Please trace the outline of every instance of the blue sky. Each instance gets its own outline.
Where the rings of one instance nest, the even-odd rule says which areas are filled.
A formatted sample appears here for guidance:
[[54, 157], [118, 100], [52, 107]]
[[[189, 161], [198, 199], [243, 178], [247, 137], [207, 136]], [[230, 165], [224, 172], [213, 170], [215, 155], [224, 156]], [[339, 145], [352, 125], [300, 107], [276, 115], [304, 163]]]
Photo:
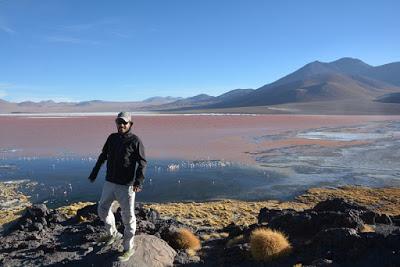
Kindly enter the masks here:
[[314, 60], [331, 61], [346, 56], [358, 58], [372, 65], [379, 65], [400, 60], [400, 1], [326, 1], [208, 0], [138, 0], [134, 1], [66, 0], [0, 0], [0, 98], [12, 101], [34, 100], [79, 101], [96, 99], [117, 101], [140, 100], [153, 96], [178, 96], [187, 97], [202, 93], [216, 95], [238, 88], [257, 88], [281, 77]]

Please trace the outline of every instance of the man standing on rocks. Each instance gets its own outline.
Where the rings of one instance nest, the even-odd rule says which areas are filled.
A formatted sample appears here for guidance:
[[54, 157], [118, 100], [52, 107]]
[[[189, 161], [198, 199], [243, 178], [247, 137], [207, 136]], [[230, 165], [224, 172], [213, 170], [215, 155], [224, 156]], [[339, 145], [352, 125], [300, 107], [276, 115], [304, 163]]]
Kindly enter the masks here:
[[124, 225], [123, 244], [124, 250], [122, 254], [118, 257], [119, 261], [127, 261], [133, 254], [134, 237], [136, 229], [136, 219], [134, 209], [135, 193], [140, 192], [143, 184], [145, 171], [147, 163], [145, 157], [144, 147], [139, 137], [131, 132], [133, 124], [131, 116], [128, 112], [120, 112], [115, 120], [118, 133], [112, 133], [108, 138], [88, 179], [93, 183], [96, 178], [98, 173], [103, 163], [107, 160], [107, 165], [106, 180], [104, 184], [101, 198], [98, 207], [98, 215], [105, 224], [108, 234], [103, 240], [109, 245], [123, 236], [116, 230], [115, 218], [111, 208], [112, 204], [115, 200], [120, 203], [122, 220]]

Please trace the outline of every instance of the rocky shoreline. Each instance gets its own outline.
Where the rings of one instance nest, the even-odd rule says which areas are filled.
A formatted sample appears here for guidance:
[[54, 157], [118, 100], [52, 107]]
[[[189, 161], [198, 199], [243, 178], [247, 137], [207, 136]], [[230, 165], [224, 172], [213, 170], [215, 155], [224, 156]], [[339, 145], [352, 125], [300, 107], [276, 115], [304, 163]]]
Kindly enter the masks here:
[[18, 181], [0, 182], [0, 233], [2, 229], [2, 226], [18, 218], [25, 209], [31, 205], [31, 203], [29, 200], [29, 196], [27, 196], [21, 192], [21, 187], [30, 187], [35, 186], [35, 183], [31, 182], [27, 180], [22, 180]]
[[[68, 213], [62, 209], [50, 210], [43, 204], [37, 204], [25, 209], [21, 217], [10, 223], [4, 232], [0, 246], [0, 266], [191, 266], [400, 266], [400, 215], [396, 205], [400, 190], [395, 188], [371, 189], [370, 188], [313, 189], [293, 203], [266, 202], [248, 203], [252, 213], [257, 215], [251, 220], [240, 218], [250, 210], [236, 214], [237, 220], [233, 221], [212, 214], [219, 224], [207, 225], [195, 219], [191, 221], [173, 213], [167, 214], [168, 210], [178, 210], [178, 203], [172, 203], [168, 209], [157, 211], [157, 205], [136, 205], [137, 222], [136, 251], [132, 259], [126, 263], [122, 264], [115, 261], [117, 253], [121, 248], [121, 241], [108, 246], [97, 242], [104, 232], [96, 211], [96, 204], [86, 203], [74, 207], [75, 212]], [[254, 229], [267, 228], [284, 232], [291, 245], [291, 252], [268, 262], [258, 261], [252, 256], [251, 235]], [[232, 212], [228, 207], [246, 208], [234, 200], [215, 203], [203, 203], [204, 207], [193, 203], [181, 203], [181, 205], [192, 205], [191, 209], [186, 209], [187, 213], [198, 211], [200, 217], [207, 212], [206, 206], [215, 210], [218, 205], [228, 213]], [[195, 234], [193, 238], [201, 237], [201, 246], [195, 250], [181, 245], [176, 239], [181, 228]], [[354, 196], [361, 195], [358, 200], [365, 203], [361, 205], [351, 200], [350, 189]], [[118, 209], [116, 217], [119, 230], [123, 229]], [[382, 209], [390, 212], [382, 213], [377, 210]], [[344, 194], [347, 199], [337, 198]], [[373, 202], [366, 204], [368, 199]]]

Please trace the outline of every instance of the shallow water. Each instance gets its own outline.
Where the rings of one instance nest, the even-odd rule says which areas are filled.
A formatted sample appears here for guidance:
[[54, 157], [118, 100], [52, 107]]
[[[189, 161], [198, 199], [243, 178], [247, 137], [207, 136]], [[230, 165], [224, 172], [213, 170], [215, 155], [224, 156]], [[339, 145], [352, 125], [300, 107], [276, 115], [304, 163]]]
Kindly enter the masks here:
[[[372, 177], [365, 175], [354, 175], [350, 167], [321, 169], [316, 166], [297, 165], [297, 169], [285, 173], [285, 168], [263, 168], [223, 161], [171, 161], [149, 160], [149, 164], [143, 191], [137, 194], [137, 202], [205, 201], [228, 198], [246, 200], [276, 199], [283, 200], [291, 199], [311, 187], [330, 186], [337, 186], [351, 184], [374, 186], [400, 185], [400, 181], [395, 179], [391, 176], [383, 177]], [[97, 201], [100, 197], [105, 175], [105, 165], [101, 170], [95, 183], [90, 183], [87, 178], [96, 160], [88, 157], [40, 158], [22, 157], [17, 159], [4, 159], [0, 161], [0, 181], [14, 181], [23, 179], [37, 182], [36, 186], [25, 189], [24, 193], [31, 196], [31, 201], [37, 203], [46, 202], [49, 206], [54, 207], [77, 201]]]
[[[195, 200], [200, 201], [224, 198], [249, 199], [273, 198], [278, 197], [283, 199], [291, 197], [294, 192], [288, 192], [278, 194], [267, 189], [284, 181], [286, 177], [280, 177], [272, 172], [266, 172], [261, 169], [229, 162], [217, 161], [154, 161], [150, 159], [143, 191], [137, 194], [137, 200], [145, 202], [188, 201]], [[76, 201], [95, 201], [100, 198], [101, 190], [105, 178], [105, 165], [101, 170], [95, 183], [91, 183], [86, 179], [95, 163], [92, 158], [37, 158], [23, 157], [18, 159], [4, 159], [0, 161], [0, 181], [27, 179], [38, 183], [37, 186], [28, 188], [23, 192], [31, 196], [31, 202], [45, 202], [52, 206], [57, 206]], [[263, 190], [258, 190], [261, 186]]]

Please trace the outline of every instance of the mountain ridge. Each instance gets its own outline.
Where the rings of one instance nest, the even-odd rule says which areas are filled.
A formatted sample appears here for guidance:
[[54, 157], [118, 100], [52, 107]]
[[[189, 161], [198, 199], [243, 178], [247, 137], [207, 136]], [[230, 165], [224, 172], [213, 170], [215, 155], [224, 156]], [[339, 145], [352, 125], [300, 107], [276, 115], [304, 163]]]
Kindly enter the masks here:
[[[23, 112], [44, 112], [48, 111], [55, 112], [93, 112], [127, 110], [134, 111], [182, 112], [186, 111], [235, 108], [235, 109], [273, 105], [324, 102], [328, 105], [332, 105], [342, 101], [350, 101], [384, 105], [384, 103], [399, 103], [398, 98], [392, 95], [400, 92], [400, 62], [394, 62], [377, 66], [372, 66], [357, 58], [344, 57], [330, 62], [313, 61], [271, 83], [266, 84], [256, 89], [234, 89], [217, 96], [212, 96], [205, 94], [199, 94], [188, 98], [172, 97], [162, 97], [158, 96], [149, 98], [142, 101], [133, 101], [123, 102], [96, 100], [77, 102], [55, 102], [51, 100], [37, 102], [29, 101], [15, 103], [0, 99], [0, 113]], [[399, 109], [400, 114], [400, 109], [395, 106], [394, 110]], [[351, 113], [357, 113], [356, 109]]]

